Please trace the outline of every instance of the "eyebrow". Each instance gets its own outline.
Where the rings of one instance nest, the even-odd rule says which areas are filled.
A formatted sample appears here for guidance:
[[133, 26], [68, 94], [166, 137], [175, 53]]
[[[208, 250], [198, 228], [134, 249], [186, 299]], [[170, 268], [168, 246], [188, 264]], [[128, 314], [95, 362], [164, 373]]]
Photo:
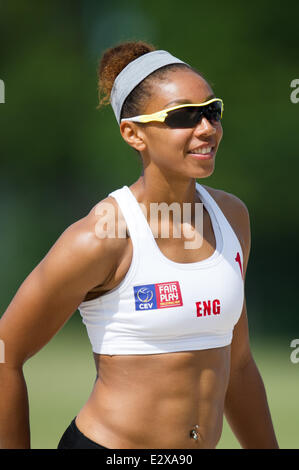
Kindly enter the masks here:
[[[193, 104], [190, 101], [190, 100], [182, 98], [183, 99], [177, 99], [172, 101], [165, 105], [165, 107], [169, 106], [170, 105], [178, 103], [179, 104]], [[212, 94], [208, 96], [203, 102], [209, 101], [211, 99], [215, 98], [215, 96], [216, 95]]]

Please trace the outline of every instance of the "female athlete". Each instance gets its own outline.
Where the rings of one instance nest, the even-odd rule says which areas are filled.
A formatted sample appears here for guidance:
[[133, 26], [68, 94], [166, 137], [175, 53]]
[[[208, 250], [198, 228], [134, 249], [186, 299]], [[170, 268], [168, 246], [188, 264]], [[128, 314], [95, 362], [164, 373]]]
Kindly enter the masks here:
[[[216, 155], [223, 133], [221, 123], [223, 103], [198, 71], [170, 54], [141, 41], [123, 43], [104, 52], [99, 67], [100, 104], [110, 101], [123, 139], [142, 157], [143, 171], [136, 183], [113, 190], [83, 218], [66, 229], [42, 260], [23, 282], [0, 321], [0, 336], [5, 342], [6, 362], [0, 365], [1, 400], [0, 407], [0, 443], [2, 448], [30, 448], [28, 400], [22, 365], [53, 337], [78, 308], [92, 344], [97, 374], [91, 395], [58, 440], [58, 449], [92, 448], [97, 449], [214, 449], [220, 440], [224, 414], [242, 448], [278, 448], [263, 383], [250, 349], [244, 287], [250, 248], [250, 227], [248, 209], [239, 198], [227, 192], [200, 184], [195, 180], [207, 178], [214, 172]], [[113, 142], [111, 142], [111, 161], [113, 161]]]

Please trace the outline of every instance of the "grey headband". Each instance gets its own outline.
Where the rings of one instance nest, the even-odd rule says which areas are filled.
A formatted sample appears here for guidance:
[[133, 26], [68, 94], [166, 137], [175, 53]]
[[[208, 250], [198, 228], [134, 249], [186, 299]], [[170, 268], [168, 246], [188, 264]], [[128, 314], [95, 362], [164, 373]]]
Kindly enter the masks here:
[[130, 62], [119, 74], [116, 78], [111, 92], [110, 101], [118, 123], [120, 123], [120, 116], [122, 107], [124, 102], [127, 97], [135, 87], [149, 75], [156, 70], [166, 65], [177, 63], [186, 63], [163, 50], [157, 50], [145, 54]]

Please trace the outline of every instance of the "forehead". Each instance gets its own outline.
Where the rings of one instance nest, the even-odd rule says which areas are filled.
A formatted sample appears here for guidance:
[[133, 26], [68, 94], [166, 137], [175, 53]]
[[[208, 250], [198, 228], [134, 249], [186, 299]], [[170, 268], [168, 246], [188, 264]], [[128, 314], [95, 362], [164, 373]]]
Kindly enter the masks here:
[[151, 113], [167, 107], [174, 106], [177, 104], [188, 103], [200, 103], [204, 101], [213, 94], [213, 90], [203, 77], [191, 70], [181, 69], [182, 70], [169, 71], [167, 75], [162, 79], [155, 79], [152, 84], [152, 92], [151, 97], [146, 106], [145, 113]]

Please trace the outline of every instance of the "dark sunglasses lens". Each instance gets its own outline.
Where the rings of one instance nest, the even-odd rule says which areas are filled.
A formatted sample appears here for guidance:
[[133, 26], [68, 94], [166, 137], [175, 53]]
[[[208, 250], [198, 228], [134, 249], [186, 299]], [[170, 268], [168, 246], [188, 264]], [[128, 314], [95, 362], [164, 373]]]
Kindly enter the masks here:
[[221, 118], [222, 104], [219, 100], [208, 105], [195, 107], [187, 107], [168, 112], [169, 113], [165, 120], [165, 124], [172, 128], [190, 128], [196, 126], [204, 115], [209, 121], [219, 121]]
[[187, 107], [179, 109], [169, 112], [169, 113], [165, 120], [165, 124], [172, 128], [187, 128], [194, 127], [201, 118], [202, 114], [202, 110], [198, 107]]
[[205, 107], [206, 108], [204, 112], [205, 117], [211, 122], [217, 122], [221, 120], [222, 107], [222, 103], [219, 101], [217, 101], [210, 104]]

